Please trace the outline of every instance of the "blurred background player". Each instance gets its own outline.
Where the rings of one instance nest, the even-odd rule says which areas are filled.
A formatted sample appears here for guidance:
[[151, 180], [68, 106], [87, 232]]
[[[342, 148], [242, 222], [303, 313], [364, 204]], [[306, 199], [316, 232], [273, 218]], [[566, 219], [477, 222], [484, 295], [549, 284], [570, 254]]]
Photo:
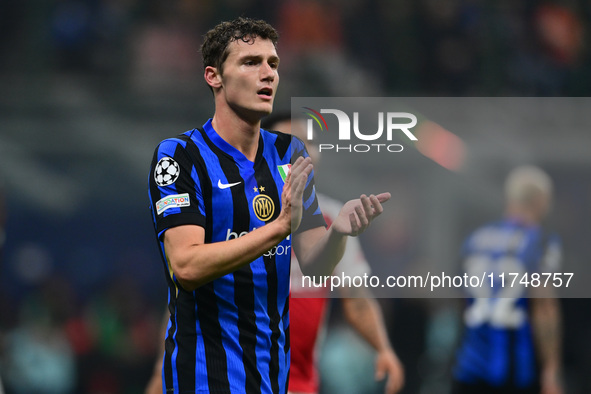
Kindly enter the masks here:
[[[292, 253], [291, 276], [290, 320], [291, 362], [289, 385], [289, 394], [319, 393], [319, 378], [316, 355], [326, 318], [326, 288], [302, 288], [301, 283], [302, 273], [296, 258]], [[376, 350], [375, 371], [376, 381], [388, 376], [385, 389], [385, 393], [397, 393], [404, 385], [404, 371], [401, 363], [390, 344], [379, 305], [364, 288], [341, 288], [342, 308], [347, 322]], [[291, 120], [290, 114], [277, 112], [263, 119], [262, 128], [291, 134], [306, 142], [309, 155], [316, 167], [320, 156], [317, 146], [306, 140], [304, 120]], [[335, 269], [335, 275], [343, 273], [351, 277], [370, 273], [370, 268], [363, 254], [359, 240], [352, 236], [348, 241], [344, 256]], [[320, 207], [329, 226], [343, 204], [321, 193], [317, 193]]]
[[[454, 394], [477, 393], [526, 393], [558, 394], [563, 393], [560, 377], [561, 373], [561, 329], [560, 306], [550, 287], [517, 286], [510, 287], [505, 279], [505, 287], [495, 282], [493, 289], [478, 289], [468, 300], [464, 316], [465, 331], [457, 356], [454, 372]], [[513, 278], [510, 273], [519, 273], [518, 281], [526, 273], [556, 272], [559, 266], [561, 254], [559, 239], [543, 230], [540, 224], [549, 212], [552, 196], [552, 181], [546, 173], [537, 167], [525, 166], [516, 168], [508, 175], [505, 185], [506, 210], [504, 219], [479, 228], [470, 235], [463, 247], [464, 268], [469, 275], [484, 272], [505, 273], [505, 278]]]

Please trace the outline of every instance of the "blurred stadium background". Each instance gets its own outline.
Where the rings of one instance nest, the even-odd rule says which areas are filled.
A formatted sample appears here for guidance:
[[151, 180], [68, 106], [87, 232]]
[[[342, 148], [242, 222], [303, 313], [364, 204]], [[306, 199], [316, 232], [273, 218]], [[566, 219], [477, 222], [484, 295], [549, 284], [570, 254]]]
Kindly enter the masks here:
[[[281, 81], [275, 108], [288, 110], [291, 96], [588, 96], [591, 91], [591, 3], [581, 0], [543, 1], [481, 0], [245, 0], [0, 0], [0, 330], [0, 373], [7, 393], [141, 393], [152, 369], [166, 294], [163, 271], [154, 240], [146, 190], [149, 165], [155, 145], [162, 139], [201, 125], [213, 111], [210, 93], [203, 82], [199, 50], [202, 34], [219, 21], [242, 15], [269, 20], [280, 31]], [[551, 130], [531, 131], [512, 151], [496, 146], [506, 156], [489, 154], [472, 173], [490, 198], [468, 201], [448, 193], [443, 200], [436, 198], [450, 172], [427, 158], [415, 162], [413, 179], [394, 170], [395, 202], [404, 208], [388, 221], [391, 238], [378, 240], [394, 249], [368, 253], [369, 260], [391, 259], [401, 264], [415, 264], [438, 253], [450, 260], [456, 255], [459, 241], [473, 226], [498, 215], [502, 201], [500, 187], [508, 167], [526, 160], [545, 167], [557, 183], [557, 201], [551, 222], [564, 238], [567, 258], [588, 263], [591, 198], [588, 130], [569, 130], [568, 143], [558, 150], [531, 145], [530, 141], [553, 141]], [[420, 299], [381, 299], [393, 343], [407, 369], [406, 393], [445, 393], [459, 324], [456, 302]], [[364, 393], [381, 392], [372, 381], [372, 356], [341, 323], [339, 309], [334, 308], [322, 363], [325, 393]], [[565, 335], [564, 356], [569, 393], [589, 393], [591, 360], [591, 303], [586, 299], [563, 299]], [[467, 140], [485, 154], [492, 137], [482, 134]], [[356, 372], [341, 375], [349, 367]]]

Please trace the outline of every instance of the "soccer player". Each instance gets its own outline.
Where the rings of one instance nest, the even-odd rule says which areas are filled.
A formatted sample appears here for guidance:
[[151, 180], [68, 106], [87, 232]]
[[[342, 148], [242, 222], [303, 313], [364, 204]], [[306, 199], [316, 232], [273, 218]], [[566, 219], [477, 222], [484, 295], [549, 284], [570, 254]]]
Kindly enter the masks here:
[[454, 374], [454, 394], [477, 393], [511, 393], [559, 394], [563, 392], [560, 380], [561, 358], [560, 307], [550, 287], [536, 286], [521, 287], [516, 283], [510, 287], [509, 279], [519, 274], [520, 279], [526, 274], [555, 272], [559, 268], [561, 251], [558, 238], [544, 231], [540, 225], [549, 211], [552, 194], [552, 183], [550, 177], [538, 167], [525, 166], [514, 169], [508, 176], [505, 184], [506, 214], [502, 220], [481, 227], [470, 235], [463, 248], [465, 270], [469, 274], [485, 273], [504, 274], [506, 279], [503, 288], [499, 282], [495, 282], [493, 288], [472, 289], [474, 298], [469, 299], [464, 314], [465, 331], [458, 351]]
[[278, 37], [274, 28], [263, 21], [239, 18], [233, 21], [220, 23], [206, 34], [201, 49], [204, 65], [204, 79], [213, 92], [215, 108], [214, 116], [202, 126], [161, 142], [156, 149], [152, 163], [149, 187], [150, 204], [158, 243], [167, 273], [169, 321], [167, 327], [163, 363], [163, 390], [167, 393], [286, 393], [289, 365], [289, 266], [292, 246], [306, 275], [329, 275], [343, 254], [348, 236], [360, 234], [383, 209], [381, 204], [390, 198], [389, 193], [360, 197], [345, 204], [331, 226], [327, 229], [315, 195], [312, 163], [305, 150], [303, 142], [285, 134], [260, 130], [260, 118], [271, 113], [279, 79], [276, 45]]
[[[319, 389], [319, 377], [316, 364], [317, 339], [323, 329], [326, 320], [325, 311], [327, 302], [325, 288], [302, 288], [301, 283], [302, 272], [296, 259], [292, 259], [291, 271], [290, 326], [291, 350], [291, 367], [289, 385], [289, 394], [316, 394]], [[381, 379], [388, 375], [385, 392], [389, 394], [398, 392], [404, 384], [404, 374], [402, 365], [390, 344], [380, 308], [376, 301], [372, 298], [367, 290], [362, 288], [357, 289], [341, 288], [343, 314], [348, 322], [377, 352], [375, 367], [376, 378]], [[370, 274], [370, 268], [365, 258], [360, 244], [357, 238], [350, 238], [343, 257], [336, 267], [334, 275], [341, 273], [351, 276]], [[303, 140], [305, 139], [306, 130], [303, 121], [295, 119], [292, 121], [289, 113], [277, 113], [264, 118], [261, 126], [267, 130], [275, 130], [291, 134]], [[342, 204], [336, 200], [317, 192], [317, 197], [325, 219], [328, 224], [337, 216]], [[307, 149], [313, 163], [317, 165], [320, 155], [316, 145], [308, 143]]]

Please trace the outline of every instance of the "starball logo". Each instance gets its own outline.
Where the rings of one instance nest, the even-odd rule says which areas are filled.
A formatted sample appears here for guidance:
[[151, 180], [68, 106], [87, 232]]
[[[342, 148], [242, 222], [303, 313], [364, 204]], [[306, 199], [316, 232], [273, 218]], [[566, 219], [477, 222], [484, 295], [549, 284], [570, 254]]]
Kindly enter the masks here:
[[[392, 143], [396, 135], [401, 135], [412, 141], [418, 141], [411, 129], [417, 125], [417, 118], [414, 114], [405, 112], [377, 112], [378, 126], [376, 132], [360, 129], [359, 112], [352, 112], [353, 122], [347, 113], [338, 109], [321, 109], [317, 111], [309, 107], [302, 107], [309, 118], [306, 125], [307, 129], [307, 139], [311, 141], [314, 137], [314, 127], [319, 128], [321, 132], [329, 132], [328, 124], [323, 114], [330, 114], [335, 116], [338, 124], [338, 144], [332, 144], [322, 143], [318, 145], [319, 151], [350, 152], [364, 153], [371, 152], [386, 152], [395, 153], [403, 151], [403, 144]], [[364, 141], [364, 143], [351, 143], [356, 141]]]

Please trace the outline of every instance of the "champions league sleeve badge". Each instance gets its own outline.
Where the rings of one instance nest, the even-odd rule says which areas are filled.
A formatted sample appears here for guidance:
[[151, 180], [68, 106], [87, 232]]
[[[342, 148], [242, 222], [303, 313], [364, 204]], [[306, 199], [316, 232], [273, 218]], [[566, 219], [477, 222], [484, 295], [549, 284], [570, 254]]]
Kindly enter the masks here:
[[174, 183], [178, 178], [180, 174], [180, 166], [173, 158], [169, 157], [162, 157], [158, 162], [155, 168], [154, 173], [154, 178], [157, 185], [161, 187], [170, 185]]

